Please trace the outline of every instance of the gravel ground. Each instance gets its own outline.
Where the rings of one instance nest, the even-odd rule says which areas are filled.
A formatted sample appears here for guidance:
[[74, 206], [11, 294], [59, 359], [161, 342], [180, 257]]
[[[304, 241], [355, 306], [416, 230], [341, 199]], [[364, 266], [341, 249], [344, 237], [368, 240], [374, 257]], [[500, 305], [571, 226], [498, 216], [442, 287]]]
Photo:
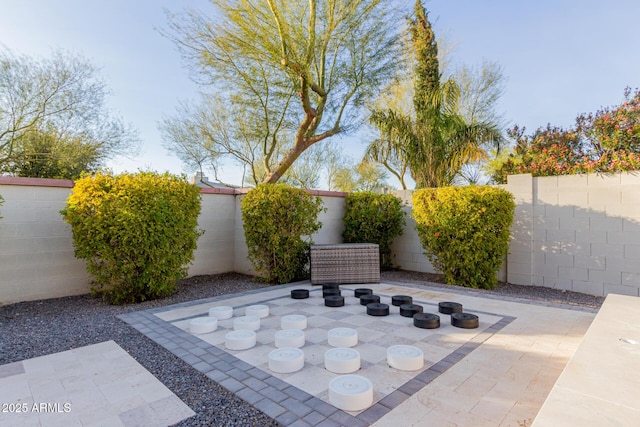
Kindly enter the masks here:
[[[111, 306], [99, 299], [87, 295], [19, 303], [0, 307], [0, 365], [111, 340], [116, 342], [196, 412], [195, 416], [181, 422], [177, 426], [276, 426], [277, 423], [200, 373], [120, 320], [115, 317], [120, 314], [188, 301], [265, 287], [267, 284], [254, 282], [250, 276], [233, 273], [218, 275], [192, 277], [181, 282], [177, 293], [170, 297], [135, 305]], [[501, 284], [492, 291], [476, 290], [471, 292], [490, 297], [506, 296], [523, 300], [566, 304], [593, 309], [600, 307], [604, 298], [546, 288]], [[425, 273], [394, 271], [382, 273], [383, 280], [411, 283], [430, 288], [452, 288], [443, 284], [439, 276]]]

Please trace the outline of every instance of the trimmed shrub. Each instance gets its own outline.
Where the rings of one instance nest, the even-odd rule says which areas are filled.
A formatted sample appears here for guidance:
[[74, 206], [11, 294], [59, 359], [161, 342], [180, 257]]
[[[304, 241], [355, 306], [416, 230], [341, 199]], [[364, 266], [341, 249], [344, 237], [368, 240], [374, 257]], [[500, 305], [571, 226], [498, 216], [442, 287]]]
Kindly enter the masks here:
[[444, 274], [447, 283], [475, 288], [491, 289], [497, 285], [497, 275], [508, 249], [510, 232], [515, 206], [512, 194], [502, 189], [486, 186], [470, 186], [468, 187], [448, 187], [420, 190], [413, 193], [413, 216], [416, 222], [416, 228], [426, 255], [434, 266]]
[[[248, 250], [248, 256], [261, 278], [267, 282], [284, 283], [308, 277], [309, 248], [312, 243], [310, 236], [323, 225], [316, 219], [322, 208], [322, 199], [301, 189], [289, 187], [283, 184], [261, 184], [247, 193], [241, 201], [241, 211], [244, 224], [244, 233]], [[303, 241], [303, 236], [308, 239]]]
[[86, 259], [88, 272], [93, 276], [92, 291], [114, 304], [133, 303], [167, 296], [175, 291], [176, 282], [187, 275], [187, 264], [192, 261], [198, 237], [202, 234], [197, 228], [198, 217], [201, 209], [199, 188], [182, 178], [165, 173], [140, 172], [133, 174], [98, 174], [77, 180], [61, 214], [71, 226], [76, 257]]
[[391, 246], [394, 238], [402, 234], [405, 221], [401, 199], [391, 194], [383, 194], [371, 192], [355, 192], [349, 194], [345, 200], [345, 213], [343, 218], [345, 229], [342, 235], [345, 243], [374, 243], [379, 245], [381, 268], [386, 269], [393, 268]]

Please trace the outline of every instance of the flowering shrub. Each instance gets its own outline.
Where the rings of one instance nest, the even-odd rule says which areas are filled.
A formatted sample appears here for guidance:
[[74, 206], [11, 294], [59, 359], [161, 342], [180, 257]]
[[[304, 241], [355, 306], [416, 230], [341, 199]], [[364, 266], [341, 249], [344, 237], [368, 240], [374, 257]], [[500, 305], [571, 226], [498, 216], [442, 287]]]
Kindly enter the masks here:
[[512, 194], [499, 188], [484, 186], [469, 186], [467, 187], [445, 187], [415, 191], [413, 195], [413, 214], [416, 224], [416, 228], [426, 255], [436, 269], [443, 273], [448, 284], [477, 288], [492, 289], [497, 283], [497, 275], [508, 249], [510, 231], [515, 205]]
[[122, 175], [98, 174], [77, 180], [61, 214], [71, 226], [76, 257], [86, 259], [88, 272], [94, 276], [92, 291], [114, 304], [131, 303], [167, 296], [174, 292], [176, 282], [187, 275], [186, 265], [192, 261], [197, 240], [201, 233], [197, 228], [197, 222], [200, 211], [200, 189], [181, 178], [172, 175], [142, 172]]
[[322, 223], [316, 220], [322, 208], [322, 201], [320, 197], [314, 196], [301, 189], [289, 187], [283, 184], [261, 184], [247, 193], [241, 201], [241, 210], [244, 227], [244, 233], [248, 249], [248, 256], [254, 267], [264, 280], [270, 282], [285, 283], [304, 278], [308, 273], [309, 247], [312, 242], [310, 236], [321, 228]]
[[633, 94], [630, 88], [625, 88], [625, 100], [621, 105], [614, 109], [603, 109], [593, 114], [579, 116], [577, 120], [577, 129], [583, 133], [596, 150], [611, 152], [609, 151], [625, 150], [636, 153], [640, 152], [640, 91], [636, 90]]
[[383, 194], [371, 192], [355, 192], [349, 194], [345, 200], [345, 213], [343, 218], [345, 229], [342, 235], [345, 243], [374, 243], [379, 245], [381, 268], [388, 269], [392, 267], [391, 254], [391, 245], [394, 238], [402, 234], [405, 222], [401, 199], [391, 194]]
[[530, 173], [535, 176], [546, 176], [594, 172], [605, 173], [640, 169], [640, 90], [632, 94], [628, 88], [625, 92], [625, 102], [613, 109], [602, 109], [594, 114], [584, 114], [577, 117], [575, 127], [567, 130], [561, 128], [548, 126], [543, 129], [539, 129], [530, 136], [524, 136], [524, 130], [514, 126], [508, 133], [516, 142], [512, 152], [505, 158], [490, 167], [494, 181], [501, 183], [506, 182], [506, 177], [511, 174]]

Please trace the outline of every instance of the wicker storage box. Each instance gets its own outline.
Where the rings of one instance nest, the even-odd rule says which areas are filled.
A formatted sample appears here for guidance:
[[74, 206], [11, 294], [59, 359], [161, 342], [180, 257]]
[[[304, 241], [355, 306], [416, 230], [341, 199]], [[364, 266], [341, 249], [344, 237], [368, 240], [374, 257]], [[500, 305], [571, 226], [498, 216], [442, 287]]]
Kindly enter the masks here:
[[348, 284], [353, 283], [380, 283], [379, 249], [377, 244], [361, 243], [342, 244], [312, 245], [310, 251], [310, 262], [311, 284], [334, 283]]

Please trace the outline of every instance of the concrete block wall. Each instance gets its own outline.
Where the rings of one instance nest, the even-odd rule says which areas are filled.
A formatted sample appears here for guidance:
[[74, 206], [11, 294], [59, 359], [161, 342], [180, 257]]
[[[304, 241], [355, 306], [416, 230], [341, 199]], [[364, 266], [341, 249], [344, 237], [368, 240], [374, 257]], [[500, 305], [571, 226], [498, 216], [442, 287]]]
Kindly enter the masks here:
[[[514, 195], [516, 205], [509, 252], [497, 278], [516, 284], [542, 286], [603, 296], [610, 293], [640, 296], [640, 172], [605, 174], [591, 174], [533, 178], [530, 174], [509, 176], [507, 184], [500, 186]], [[407, 223], [404, 234], [394, 241], [393, 248], [399, 268], [412, 271], [435, 272], [424, 254], [410, 217], [411, 191], [398, 191], [397, 195], [407, 204]]]
[[193, 262], [189, 267], [188, 272], [189, 276], [224, 273], [234, 271], [235, 228], [236, 190], [228, 189], [203, 188], [201, 195], [201, 213], [198, 219], [198, 227], [205, 232], [198, 240]]
[[63, 209], [73, 183], [65, 180], [45, 180], [25, 178], [8, 178], [0, 177], [0, 194], [5, 200], [0, 209], [0, 256], [0, 304], [14, 302], [89, 293], [89, 278], [86, 272], [84, 261], [75, 258], [70, 227], [63, 221], [59, 211]]
[[[72, 181], [0, 177], [0, 193], [6, 201], [0, 209], [0, 261], [0, 304], [89, 293], [91, 277], [86, 272], [85, 261], [75, 258], [70, 226], [64, 221], [59, 213], [64, 207], [73, 185]], [[188, 275], [213, 274], [234, 271], [236, 190], [214, 189], [202, 189], [202, 210], [198, 222], [204, 233], [199, 239], [194, 261], [189, 267]]]
[[[393, 263], [399, 268], [404, 270], [431, 273], [436, 273], [435, 269], [424, 253], [421, 243], [415, 228], [415, 222], [411, 216], [412, 210], [410, 205], [405, 205], [403, 208], [405, 215], [406, 224], [404, 228], [403, 234], [395, 239], [392, 244]], [[403, 191], [400, 195], [405, 203], [410, 203], [410, 194], [407, 198], [407, 192]]]
[[[529, 174], [508, 177], [507, 190], [527, 196], [527, 182], [531, 182], [532, 221], [529, 227], [532, 245], [531, 256], [531, 281], [524, 276], [509, 276], [512, 283], [537, 285], [603, 296], [610, 293], [640, 296], [640, 173], [618, 173], [606, 175], [594, 174], [530, 178]], [[509, 271], [514, 263], [513, 257], [524, 265], [526, 264], [526, 251], [516, 252], [512, 243], [509, 264]]]
[[[74, 257], [71, 229], [63, 220], [60, 214], [73, 187], [73, 181], [0, 177], [0, 193], [6, 201], [0, 209], [0, 233], [0, 305], [15, 302], [89, 293], [91, 277], [86, 273], [85, 262]], [[188, 269], [189, 276], [237, 271], [248, 274], [256, 274], [248, 259], [240, 210], [240, 199], [247, 190], [207, 188], [202, 190], [202, 209], [197, 226], [205, 232], [199, 239], [193, 262]], [[342, 219], [344, 212], [344, 193], [314, 191], [313, 193], [322, 197], [326, 212], [321, 213], [320, 219], [324, 226], [312, 237], [316, 243], [338, 243], [342, 241]]]
[[531, 255], [533, 246], [532, 233], [533, 214], [532, 185], [532, 176], [528, 174], [508, 177], [508, 186], [500, 186], [513, 194], [516, 207], [514, 211], [514, 218], [511, 229], [511, 240], [506, 264], [506, 281], [512, 283], [532, 285], [533, 269]]
[[315, 244], [334, 244], [343, 242], [342, 234], [344, 230], [344, 225], [343, 221], [345, 206], [345, 198], [347, 193], [323, 191], [314, 191], [311, 193], [321, 196], [323, 202], [323, 206], [327, 210], [319, 214], [319, 220], [322, 224], [321, 229], [311, 237]]
[[243, 194], [238, 194], [235, 201], [234, 224], [234, 271], [245, 274], [254, 275], [257, 274], [248, 258], [248, 249], [246, 243], [240, 205], [243, 195], [247, 191], [242, 191]]
[[[511, 176], [503, 187], [513, 194], [517, 203], [509, 253], [498, 278], [515, 284], [543, 286], [599, 295], [611, 293], [640, 296], [640, 173], [620, 173], [609, 175], [596, 174], [533, 178], [529, 175]], [[74, 257], [70, 229], [59, 214], [64, 205], [73, 185], [72, 181], [0, 177], [0, 194], [6, 200], [0, 212], [0, 265], [0, 304], [28, 300], [86, 293], [90, 290], [84, 262]], [[189, 268], [189, 275], [212, 274], [234, 271], [250, 274], [255, 273], [248, 259], [239, 203], [245, 190], [204, 189], [202, 196], [202, 211], [198, 226], [206, 232], [199, 240], [194, 262]], [[405, 270], [425, 272], [436, 272], [424, 254], [410, 214], [411, 191], [402, 191], [397, 194], [407, 203], [405, 232], [392, 243], [396, 265]], [[342, 237], [345, 193], [317, 191], [327, 209], [320, 217], [323, 227], [312, 239], [317, 243], [341, 243]]]

